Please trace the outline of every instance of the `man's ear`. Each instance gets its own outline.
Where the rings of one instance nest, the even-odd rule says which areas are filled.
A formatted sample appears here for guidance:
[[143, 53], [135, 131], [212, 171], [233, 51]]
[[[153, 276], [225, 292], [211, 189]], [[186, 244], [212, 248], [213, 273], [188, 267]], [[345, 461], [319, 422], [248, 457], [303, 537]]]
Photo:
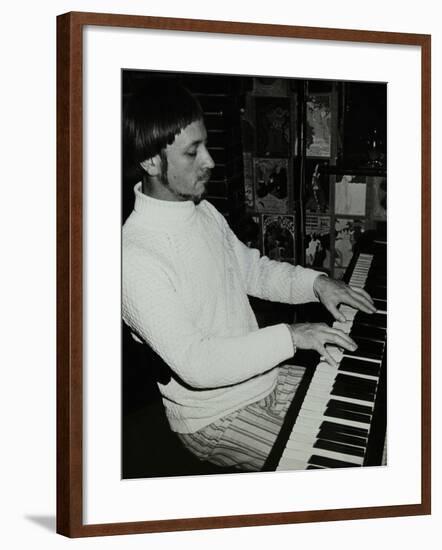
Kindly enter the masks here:
[[159, 154], [155, 156], [145, 160], [140, 163], [141, 168], [151, 177], [159, 176], [161, 173], [161, 159]]

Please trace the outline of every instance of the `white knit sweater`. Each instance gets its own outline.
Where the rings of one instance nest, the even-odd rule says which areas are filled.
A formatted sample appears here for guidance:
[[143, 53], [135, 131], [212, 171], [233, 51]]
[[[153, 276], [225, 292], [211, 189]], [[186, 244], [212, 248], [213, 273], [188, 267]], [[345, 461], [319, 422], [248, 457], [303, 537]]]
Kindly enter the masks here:
[[283, 324], [259, 329], [247, 295], [288, 303], [302, 303], [316, 300], [313, 290], [313, 281], [320, 274], [312, 270], [272, 261], [240, 242], [233, 233], [222, 215], [206, 200], [195, 206], [192, 201], [179, 202], [161, 201], [144, 195], [139, 184], [135, 185], [135, 206], [123, 229], [123, 317], [135, 336], [150, 345], [170, 367], [176, 375], [166, 384], [159, 384], [167, 416], [172, 429], [177, 432], [192, 433], [231, 412], [266, 396], [275, 386], [277, 375], [276, 366], [294, 354], [289, 328]]

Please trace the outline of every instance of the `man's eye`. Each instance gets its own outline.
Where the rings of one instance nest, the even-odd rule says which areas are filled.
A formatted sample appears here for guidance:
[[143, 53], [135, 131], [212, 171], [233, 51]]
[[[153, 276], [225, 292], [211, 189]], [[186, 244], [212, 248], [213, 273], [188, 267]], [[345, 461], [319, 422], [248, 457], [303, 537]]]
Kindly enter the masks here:
[[197, 153], [195, 152], [197, 151], [188, 151], [187, 154], [188, 156], [195, 157]]

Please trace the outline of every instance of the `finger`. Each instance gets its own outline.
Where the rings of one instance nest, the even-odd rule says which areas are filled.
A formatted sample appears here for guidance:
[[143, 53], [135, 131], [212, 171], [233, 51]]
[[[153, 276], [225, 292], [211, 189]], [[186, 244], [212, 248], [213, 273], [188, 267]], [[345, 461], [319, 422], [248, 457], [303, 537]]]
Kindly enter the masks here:
[[359, 309], [367, 313], [374, 313], [377, 311], [376, 308], [373, 303], [366, 299], [366, 298], [362, 296], [357, 298], [356, 299], [356, 300], [358, 304], [358, 309]]
[[324, 345], [319, 345], [317, 350], [320, 354], [322, 359], [323, 359], [331, 366], [337, 368], [338, 364], [336, 362], [327, 350]]
[[344, 322], [346, 322], [346, 318], [338, 309], [335, 304], [329, 304], [329, 303], [325, 305], [329, 311], [337, 321]]
[[364, 296], [369, 302], [373, 304], [374, 303], [372, 298], [369, 294], [369, 293], [364, 290], [365, 289], [359, 287], [355, 287], [351, 286], [350, 288], [355, 292], [356, 292]]
[[327, 342], [334, 344], [338, 346], [346, 349], [350, 351], [353, 351], [357, 349], [356, 343], [347, 334], [342, 331], [338, 329], [330, 329], [327, 332]]
[[342, 302], [355, 308], [365, 312], [366, 313], [374, 313], [376, 310], [375, 306], [368, 301], [364, 296], [360, 295], [353, 291], [354, 290], [349, 289], [349, 292], [343, 297]]

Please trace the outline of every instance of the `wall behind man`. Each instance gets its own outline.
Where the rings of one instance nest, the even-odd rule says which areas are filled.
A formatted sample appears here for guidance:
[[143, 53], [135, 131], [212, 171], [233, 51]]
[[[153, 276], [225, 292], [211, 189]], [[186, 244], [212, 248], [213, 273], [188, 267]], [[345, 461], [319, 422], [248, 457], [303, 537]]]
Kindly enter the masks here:
[[[429, 549], [439, 548], [442, 529], [441, 474], [441, 404], [437, 391], [442, 386], [439, 366], [442, 362], [440, 339], [434, 338], [434, 476], [434, 516], [228, 530], [164, 534], [71, 541], [55, 535], [55, 287], [55, 18], [57, 14], [74, 10], [260, 22], [427, 33], [433, 33], [434, 128], [433, 133], [434, 167], [433, 172], [434, 238], [434, 336], [442, 330], [440, 304], [441, 249], [442, 217], [438, 215], [441, 204], [441, 161], [435, 154], [441, 150], [442, 38], [436, 3], [430, 0], [401, 2], [399, 18], [398, 4], [375, 0], [367, 4], [344, 0], [288, 3], [281, 0], [263, 3], [239, 3], [235, 0], [219, 2], [167, 0], [161, 4], [142, 0], [63, 0], [44, 2], [17, 0], [3, 6], [1, 42], [2, 62], [1, 109], [2, 151], [0, 216], [2, 242], [1, 295], [1, 366], [0, 403], [2, 423], [1, 479], [2, 527], [0, 539], [4, 548], [31, 548], [62, 549], [70, 547], [107, 548], [202, 548], [251, 547], [258, 549], [279, 546], [339, 549], [386, 547], [394, 546], [406, 550], [422, 546]], [[406, 268], [404, 264], [404, 286], [406, 282]]]

